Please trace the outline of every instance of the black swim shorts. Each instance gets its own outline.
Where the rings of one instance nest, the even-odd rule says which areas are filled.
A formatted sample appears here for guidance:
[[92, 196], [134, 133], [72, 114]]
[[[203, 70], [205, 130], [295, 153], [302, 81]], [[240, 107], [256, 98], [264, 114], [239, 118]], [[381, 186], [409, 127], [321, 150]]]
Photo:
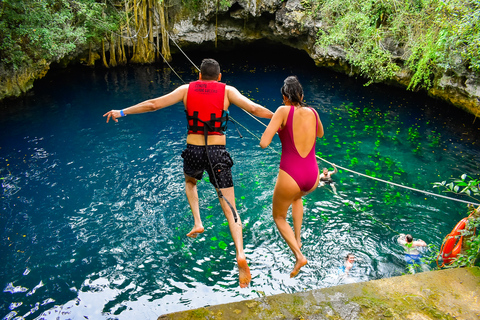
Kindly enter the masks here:
[[[216, 145], [208, 146], [208, 150], [211, 163], [211, 167], [207, 157], [205, 146], [187, 145], [187, 148], [183, 151], [181, 156], [184, 160], [184, 170], [185, 174], [198, 180], [202, 178], [205, 169], [209, 175], [210, 181], [214, 187], [222, 189], [225, 188], [233, 187], [233, 183], [231, 169], [233, 165], [233, 161], [226, 149], [224, 145]], [[218, 186], [216, 186], [215, 180], [212, 174], [212, 166], [215, 173], [215, 176]]]

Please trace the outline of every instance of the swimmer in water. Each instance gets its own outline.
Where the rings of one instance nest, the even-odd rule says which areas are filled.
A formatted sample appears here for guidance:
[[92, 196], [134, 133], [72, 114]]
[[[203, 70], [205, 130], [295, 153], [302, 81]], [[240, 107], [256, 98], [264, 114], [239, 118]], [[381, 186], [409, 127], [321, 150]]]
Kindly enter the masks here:
[[326, 168], [324, 168], [322, 173], [320, 175], [320, 180], [319, 187], [322, 187], [328, 184], [329, 185], [331, 186], [334, 193], [335, 194], [337, 194], [335, 184], [331, 176], [334, 174], [336, 174], [338, 171], [335, 165], [332, 164], [334, 168], [334, 171], [328, 171], [328, 169]]
[[423, 240], [419, 239], [414, 241], [412, 236], [409, 234], [406, 235], [401, 233], [397, 240], [398, 243], [404, 247], [405, 253], [404, 259], [407, 264], [408, 268], [411, 273], [415, 273], [415, 267], [416, 265], [421, 267], [423, 271], [428, 271], [428, 267], [424, 263], [421, 258], [422, 258], [421, 252], [417, 249], [428, 246]]

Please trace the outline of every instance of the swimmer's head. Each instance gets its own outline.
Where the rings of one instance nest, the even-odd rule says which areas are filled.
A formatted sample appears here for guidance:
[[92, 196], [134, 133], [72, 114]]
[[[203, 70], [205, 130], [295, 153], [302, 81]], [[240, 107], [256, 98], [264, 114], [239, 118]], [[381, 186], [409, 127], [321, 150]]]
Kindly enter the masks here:
[[355, 260], [355, 257], [353, 253], [349, 253], [345, 258], [345, 260], [351, 262], [352, 264]]
[[326, 174], [324, 175], [328, 174], [328, 169], [327, 168], [323, 168], [323, 174]]
[[201, 64], [200, 69], [202, 80], [218, 80], [218, 78], [220, 74], [220, 68], [219, 64], [216, 60], [212, 59], [204, 59]]
[[413, 237], [409, 234], [408, 234], [405, 236], [406, 242], [411, 243], [413, 241]]
[[302, 87], [296, 76], [289, 76], [284, 80], [284, 84], [281, 90], [282, 95], [287, 99], [294, 105], [304, 105], [303, 100], [303, 96], [304, 96]]

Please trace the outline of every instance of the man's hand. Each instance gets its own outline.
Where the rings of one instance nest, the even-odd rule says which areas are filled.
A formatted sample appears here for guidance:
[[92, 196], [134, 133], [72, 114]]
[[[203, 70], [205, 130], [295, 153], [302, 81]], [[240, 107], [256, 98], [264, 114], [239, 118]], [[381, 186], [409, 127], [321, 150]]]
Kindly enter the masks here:
[[106, 123], [108, 123], [110, 119], [110, 118], [116, 122], [118, 122], [117, 118], [121, 117], [120, 110], [112, 110], [103, 115], [103, 117], [107, 117]]

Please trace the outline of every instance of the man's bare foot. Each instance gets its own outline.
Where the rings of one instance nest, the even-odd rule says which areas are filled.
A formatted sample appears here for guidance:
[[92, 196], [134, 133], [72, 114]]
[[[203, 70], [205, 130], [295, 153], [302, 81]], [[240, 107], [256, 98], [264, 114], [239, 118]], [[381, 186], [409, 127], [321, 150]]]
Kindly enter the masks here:
[[188, 237], [195, 238], [197, 237], [197, 235], [204, 232], [204, 227], [202, 226], [194, 226], [190, 232], [188, 233], [187, 234]]
[[244, 288], [248, 287], [251, 280], [251, 275], [249, 267], [245, 258], [242, 259], [237, 259], [237, 262], [239, 270], [239, 278], [240, 288]]
[[302, 258], [296, 261], [294, 268], [290, 274], [290, 278], [292, 278], [296, 276], [299, 272], [301, 268], [307, 264], [307, 260], [306, 258], [302, 256]]

